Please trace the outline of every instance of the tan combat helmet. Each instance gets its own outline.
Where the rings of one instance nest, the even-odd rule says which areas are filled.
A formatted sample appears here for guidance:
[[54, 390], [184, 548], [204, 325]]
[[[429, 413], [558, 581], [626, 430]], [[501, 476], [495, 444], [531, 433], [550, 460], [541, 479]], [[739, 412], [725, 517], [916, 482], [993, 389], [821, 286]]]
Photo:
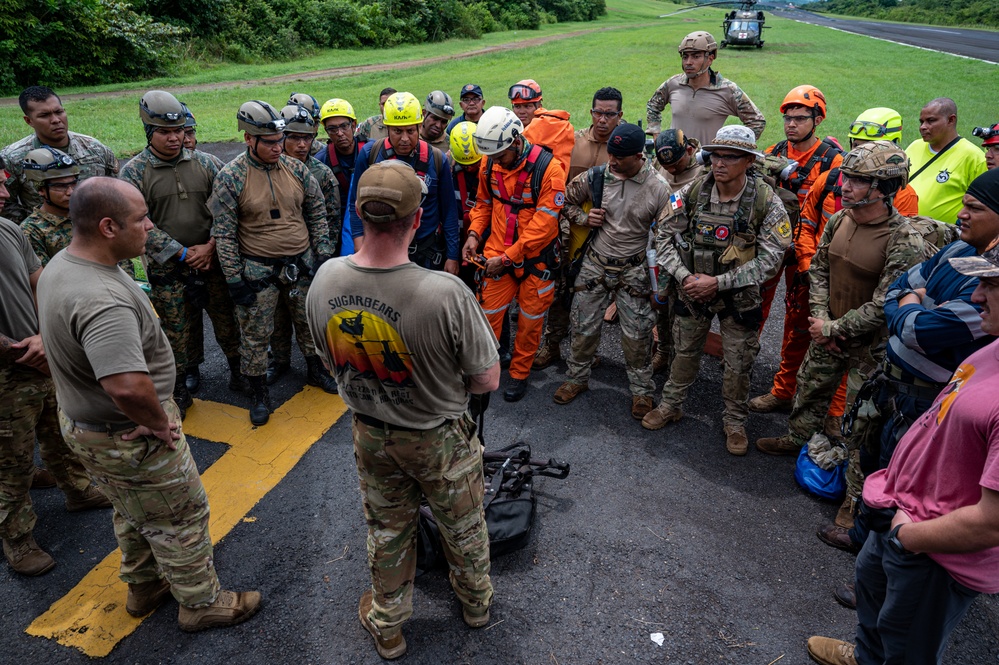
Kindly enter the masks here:
[[257, 100], [252, 100], [241, 105], [237, 114], [238, 128], [247, 133], [254, 136], [265, 136], [284, 132], [286, 122], [274, 109], [269, 103]]
[[897, 178], [902, 178], [902, 188], [907, 183], [910, 163], [906, 154], [895, 142], [884, 140], [879, 140], [862, 144], [845, 155], [840, 168], [843, 173], [850, 176], [870, 178], [879, 181]]
[[48, 146], [44, 146], [27, 153], [22, 162], [22, 168], [27, 179], [35, 183], [41, 183], [50, 180], [80, 175], [80, 169], [71, 156], [63, 152]]
[[316, 121], [308, 110], [300, 104], [290, 104], [281, 109], [281, 116], [285, 123], [284, 132], [316, 135], [318, 132], [318, 125]]
[[427, 95], [425, 110], [429, 113], [445, 120], [450, 120], [454, 115], [455, 111], [453, 105], [452, 98], [446, 93], [436, 89]]
[[685, 36], [678, 46], [678, 52], [693, 51], [712, 53], [717, 52], [717, 45], [715, 40], [711, 34], [705, 31], [695, 31]]
[[145, 126], [162, 127], [185, 127], [187, 120], [184, 107], [170, 92], [158, 90], [146, 92], [140, 100], [139, 106], [140, 118]]

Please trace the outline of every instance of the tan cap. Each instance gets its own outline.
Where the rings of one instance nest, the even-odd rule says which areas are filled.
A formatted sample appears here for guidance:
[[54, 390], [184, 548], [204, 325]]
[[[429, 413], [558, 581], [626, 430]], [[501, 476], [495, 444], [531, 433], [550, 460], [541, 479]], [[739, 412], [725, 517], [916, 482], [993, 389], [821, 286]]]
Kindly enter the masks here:
[[[364, 220], [370, 223], [386, 223], [409, 217], [419, 208], [427, 191], [426, 186], [410, 165], [398, 160], [388, 160], [372, 165], [359, 178], [356, 204], [359, 212]], [[389, 215], [373, 215], [363, 212], [363, 207], [366, 203], [378, 201], [393, 207], [394, 213]]]

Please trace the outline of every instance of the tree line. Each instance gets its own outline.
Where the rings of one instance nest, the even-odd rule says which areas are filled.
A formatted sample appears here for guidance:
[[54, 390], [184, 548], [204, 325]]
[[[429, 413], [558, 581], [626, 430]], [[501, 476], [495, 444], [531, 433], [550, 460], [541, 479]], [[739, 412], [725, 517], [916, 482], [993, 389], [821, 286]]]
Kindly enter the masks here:
[[999, 27], [999, 8], [994, 0], [822, 0], [804, 6], [811, 11], [887, 20], [937, 25], [959, 25], [975, 27], [985, 26]]
[[544, 23], [593, 20], [607, 12], [604, 0], [283, 0], [0, 0], [0, 94], [14, 94], [27, 85], [69, 86], [120, 82], [176, 73], [183, 62], [229, 62], [246, 63], [287, 59], [327, 48], [388, 47], [409, 43], [437, 42], [450, 38], [477, 38], [486, 33], [514, 29], [536, 29]]

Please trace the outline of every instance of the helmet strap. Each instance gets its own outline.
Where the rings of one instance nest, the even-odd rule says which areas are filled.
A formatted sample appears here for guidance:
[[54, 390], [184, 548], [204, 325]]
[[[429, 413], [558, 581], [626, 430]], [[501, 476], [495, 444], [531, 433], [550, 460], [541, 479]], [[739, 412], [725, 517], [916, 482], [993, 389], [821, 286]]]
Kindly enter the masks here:
[[44, 188], [44, 194], [40, 190], [39, 193], [41, 194], [45, 204], [60, 211], [63, 211], [68, 214], [68, 207], [64, 207], [56, 204], [51, 200], [49, 190], [49, 186], [48, 182], [44, 182], [42, 188], [38, 188], [40, 189]]

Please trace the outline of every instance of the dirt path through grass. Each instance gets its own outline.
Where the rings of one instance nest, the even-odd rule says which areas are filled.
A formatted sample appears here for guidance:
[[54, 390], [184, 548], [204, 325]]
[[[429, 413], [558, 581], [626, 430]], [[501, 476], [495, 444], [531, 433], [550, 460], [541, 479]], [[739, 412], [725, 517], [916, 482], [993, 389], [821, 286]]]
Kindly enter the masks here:
[[[284, 82], [354, 76], [366, 73], [407, 69], [452, 60], [466, 59], [491, 53], [521, 49], [588, 34], [633, 27], [633, 25], [620, 25], [587, 29], [495, 45], [462, 53], [445, 55], [404, 61], [323, 69], [258, 79], [208, 83], [174, 87], [169, 90], [176, 95], [194, 91], [255, 86]], [[149, 87], [141, 87], [126, 90], [65, 94], [60, 97], [64, 101], [133, 96], [138, 92], [144, 92]], [[17, 105], [17, 97], [0, 98], [0, 107]]]

